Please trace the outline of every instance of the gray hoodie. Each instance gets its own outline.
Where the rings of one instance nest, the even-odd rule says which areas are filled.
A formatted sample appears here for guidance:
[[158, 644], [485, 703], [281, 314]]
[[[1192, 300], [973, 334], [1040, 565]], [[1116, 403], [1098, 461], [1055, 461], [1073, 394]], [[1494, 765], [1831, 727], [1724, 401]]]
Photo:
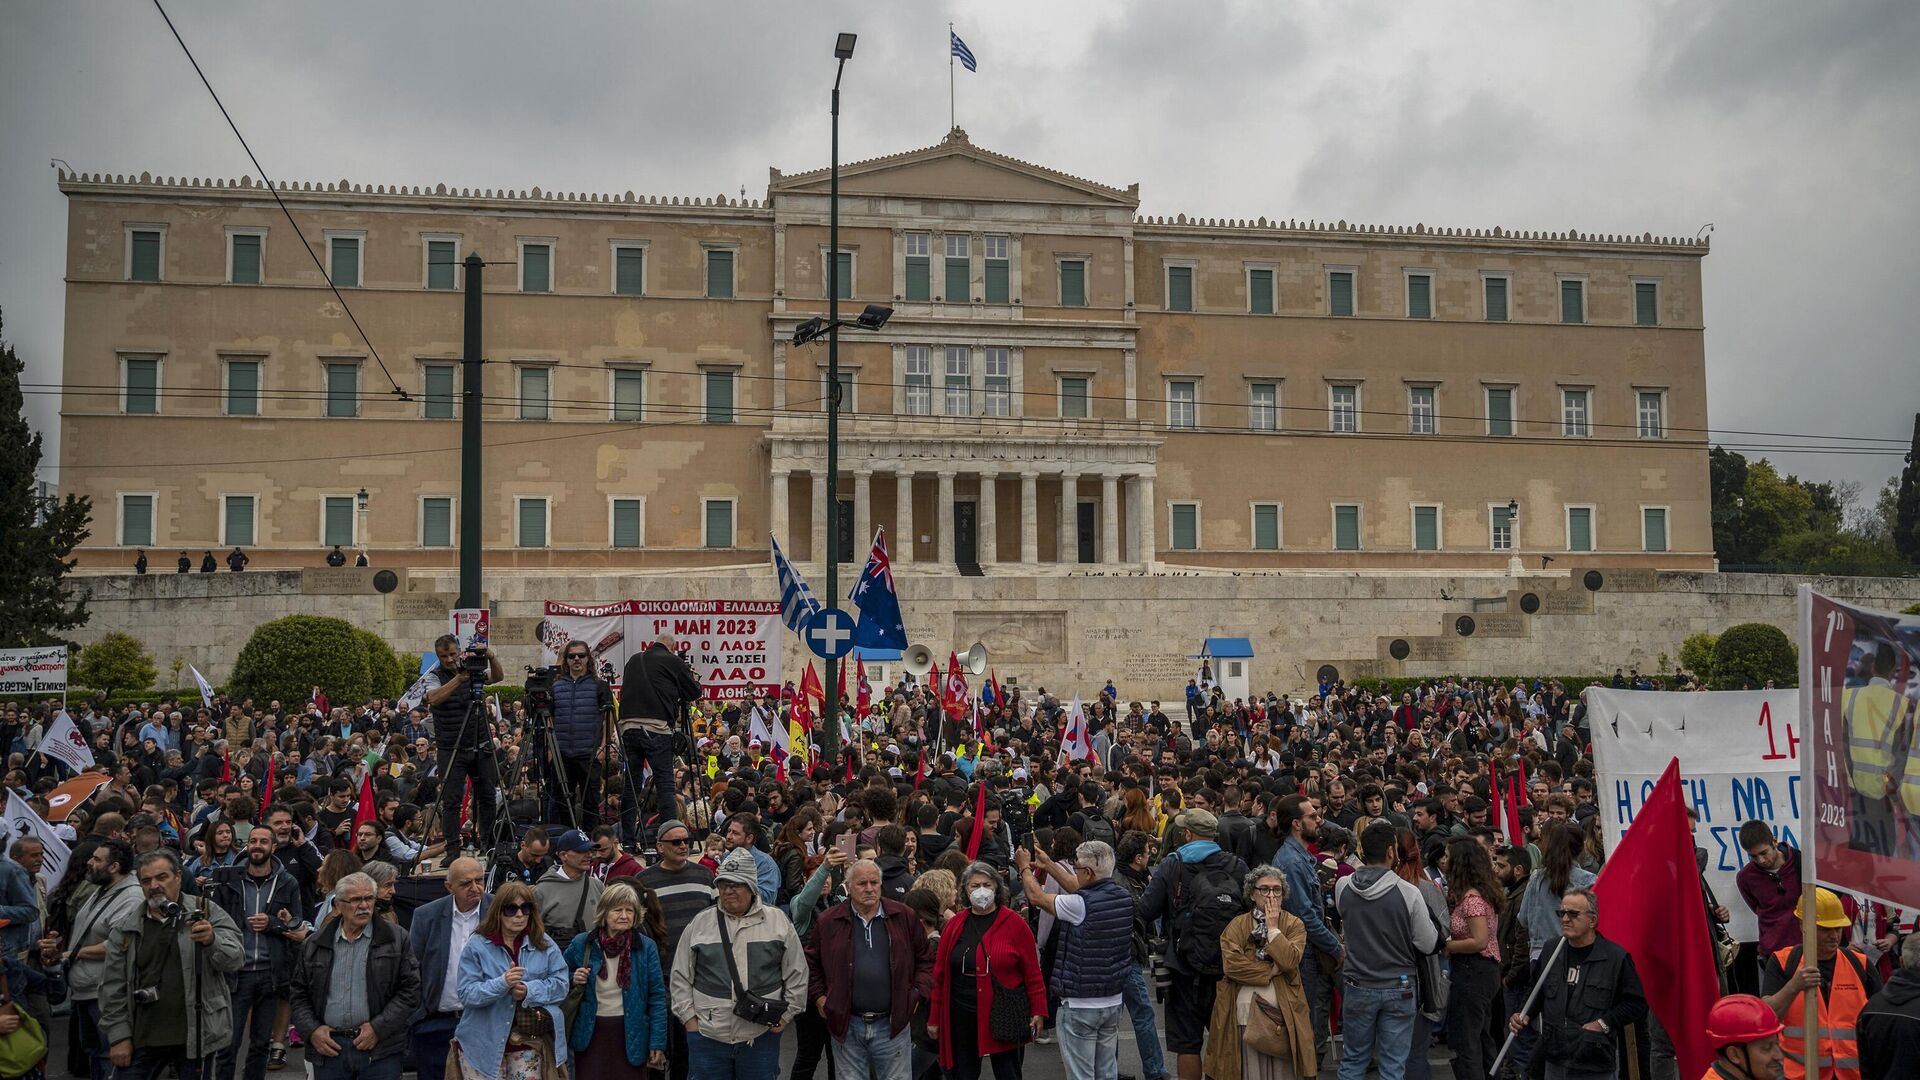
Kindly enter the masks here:
[[1345, 938], [1347, 978], [1361, 987], [1378, 988], [1397, 986], [1403, 978], [1411, 984], [1418, 956], [1431, 953], [1439, 942], [1439, 931], [1418, 888], [1385, 867], [1367, 866], [1338, 882], [1335, 895], [1336, 908], [1341, 916]]

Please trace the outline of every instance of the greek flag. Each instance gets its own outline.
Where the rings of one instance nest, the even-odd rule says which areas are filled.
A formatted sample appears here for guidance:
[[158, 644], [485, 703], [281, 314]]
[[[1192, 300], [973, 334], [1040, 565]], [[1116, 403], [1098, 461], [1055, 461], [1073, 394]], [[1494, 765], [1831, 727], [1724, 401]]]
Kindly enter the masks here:
[[806, 620], [822, 608], [808, 586], [785, 556], [774, 539], [770, 536], [772, 559], [780, 589], [780, 600], [783, 623], [791, 632], [800, 633]]
[[963, 40], [950, 30], [951, 47], [951, 56], [958, 58], [963, 66], [971, 72], [977, 72], [977, 64], [974, 56]]

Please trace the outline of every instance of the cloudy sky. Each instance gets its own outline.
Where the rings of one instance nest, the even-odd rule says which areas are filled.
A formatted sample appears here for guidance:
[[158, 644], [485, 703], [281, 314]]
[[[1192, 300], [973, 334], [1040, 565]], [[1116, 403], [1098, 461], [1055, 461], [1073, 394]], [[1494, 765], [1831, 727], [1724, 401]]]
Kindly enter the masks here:
[[[1920, 175], [1920, 5], [1909, 1], [1683, 0], [1579, 5], [1191, 0], [1126, 3], [461, 2], [169, 0], [169, 12], [275, 178], [675, 194], [764, 193], [768, 165], [794, 171], [826, 165], [834, 32], [861, 34], [843, 91], [843, 154], [848, 161], [934, 143], [948, 127], [946, 25], [950, 19], [980, 60], [978, 73], [959, 72], [959, 122], [979, 145], [1118, 186], [1140, 181], [1144, 212], [1686, 235], [1715, 224], [1704, 276], [1711, 422], [1718, 429], [1883, 438], [1903, 449], [1920, 403]], [[0, 0], [0, 310], [33, 380], [56, 381], [62, 340], [64, 206], [49, 159], [89, 171], [240, 177], [249, 164], [151, 4], [136, 0]], [[1773, 454], [1789, 471], [1877, 488], [1900, 467], [1899, 456]], [[53, 398], [30, 398], [35, 420], [53, 436]]]

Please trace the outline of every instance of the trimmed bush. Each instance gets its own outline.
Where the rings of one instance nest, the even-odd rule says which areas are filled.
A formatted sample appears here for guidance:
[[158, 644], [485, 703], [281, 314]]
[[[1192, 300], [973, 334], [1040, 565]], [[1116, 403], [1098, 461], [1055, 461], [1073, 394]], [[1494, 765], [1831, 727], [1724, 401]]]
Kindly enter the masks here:
[[377, 635], [367, 630], [356, 628], [354, 632], [364, 648], [367, 660], [371, 696], [386, 698], [397, 698], [406, 688], [401, 668], [392, 647]]
[[[1523, 676], [1509, 675], [1503, 676], [1455, 675], [1457, 680], [1499, 684], [1510, 687], [1518, 681], [1530, 691], [1534, 681], [1539, 681], [1543, 686], [1557, 680], [1569, 695], [1576, 698], [1589, 685], [1610, 686], [1610, 676], [1583, 675], [1579, 676], [1556, 675]], [[1346, 681], [1348, 686], [1371, 693], [1387, 693], [1397, 706], [1402, 692], [1414, 690], [1424, 684], [1436, 684], [1442, 681], [1439, 677], [1393, 677], [1389, 678], [1355, 678]]]
[[158, 674], [154, 659], [139, 640], [123, 632], [113, 631], [81, 649], [73, 664], [71, 675], [73, 683], [109, 691], [142, 692], [153, 686]]
[[1795, 648], [1784, 631], [1770, 624], [1747, 623], [1731, 627], [1720, 635], [1715, 646], [1710, 684], [1716, 690], [1762, 689], [1769, 679], [1780, 688], [1797, 686], [1797, 656]]
[[1920, 615], [1920, 601], [1902, 609], [1901, 613], [1905, 615]]
[[1697, 679], [1711, 682], [1714, 652], [1717, 641], [1716, 635], [1702, 632], [1688, 636], [1680, 646], [1679, 655], [1682, 666]]
[[368, 649], [361, 631], [342, 619], [294, 614], [258, 626], [238, 655], [229, 684], [230, 692], [240, 697], [250, 697], [259, 705], [278, 698], [289, 710], [307, 701], [312, 688], [318, 685], [332, 702], [349, 706], [366, 701], [371, 695]]

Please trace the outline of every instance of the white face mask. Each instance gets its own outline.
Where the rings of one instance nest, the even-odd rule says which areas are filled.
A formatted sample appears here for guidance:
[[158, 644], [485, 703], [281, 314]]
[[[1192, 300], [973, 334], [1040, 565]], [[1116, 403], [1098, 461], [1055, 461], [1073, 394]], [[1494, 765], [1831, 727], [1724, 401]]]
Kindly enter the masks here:
[[979, 887], [970, 891], [969, 896], [972, 906], [977, 910], [984, 912], [989, 910], [993, 907], [995, 900], [995, 891], [987, 887]]

